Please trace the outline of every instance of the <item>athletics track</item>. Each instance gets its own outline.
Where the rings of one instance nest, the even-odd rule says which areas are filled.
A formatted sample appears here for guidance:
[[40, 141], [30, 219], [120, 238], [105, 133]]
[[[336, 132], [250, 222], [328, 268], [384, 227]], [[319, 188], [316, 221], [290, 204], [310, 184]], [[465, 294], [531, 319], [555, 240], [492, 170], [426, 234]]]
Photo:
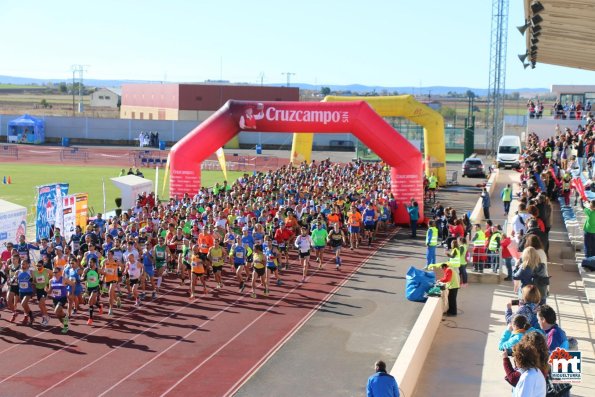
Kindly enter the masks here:
[[177, 280], [166, 277], [160, 298], [135, 309], [128, 300], [122, 309], [116, 309], [113, 318], [98, 316], [93, 327], [87, 326], [85, 310], [72, 320], [68, 335], [61, 335], [54, 316], [46, 330], [41, 329], [37, 323], [32, 327], [8, 323], [6, 310], [0, 320], [0, 395], [21, 396], [138, 396], [187, 395], [210, 396], [231, 396], [285, 342], [386, 242], [389, 236], [385, 235], [375, 243], [373, 249], [361, 248], [354, 252], [344, 249], [342, 270], [337, 272], [329, 252], [323, 270], [315, 270], [315, 263], [305, 284], [298, 283], [301, 277], [295, 254], [290, 258], [291, 268], [282, 275], [285, 283], [282, 287], [272, 286], [270, 295], [251, 299], [248, 288], [240, 295], [236, 284], [228, 285], [218, 294], [210, 293], [190, 302], [186, 294], [187, 287], [179, 286]]

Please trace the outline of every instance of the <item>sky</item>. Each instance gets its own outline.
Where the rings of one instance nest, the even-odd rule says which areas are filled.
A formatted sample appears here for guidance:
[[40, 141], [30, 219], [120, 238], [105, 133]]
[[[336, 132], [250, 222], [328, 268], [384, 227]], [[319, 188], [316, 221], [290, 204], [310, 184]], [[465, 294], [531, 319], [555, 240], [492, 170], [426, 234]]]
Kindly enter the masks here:
[[[290, 81], [317, 85], [350, 84], [413, 87], [441, 85], [487, 88], [489, 76], [491, 0], [302, 0], [298, 1], [238, 0], [150, 0], [54, 1], [21, 0], [0, 2], [2, 49], [0, 75], [46, 78], [72, 78], [72, 64], [86, 65], [86, 79], [133, 79], [163, 81], [198, 82], [210, 79], [221, 79], [238, 82], [269, 84], [286, 82], [286, 72], [293, 73]], [[516, 54], [525, 53], [524, 40], [515, 27], [524, 23], [523, 0], [510, 0], [506, 88], [548, 88], [553, 84], [587, 84], [595, 79], [595, 72], [538, 64], [536, 69], [524, 69]]]

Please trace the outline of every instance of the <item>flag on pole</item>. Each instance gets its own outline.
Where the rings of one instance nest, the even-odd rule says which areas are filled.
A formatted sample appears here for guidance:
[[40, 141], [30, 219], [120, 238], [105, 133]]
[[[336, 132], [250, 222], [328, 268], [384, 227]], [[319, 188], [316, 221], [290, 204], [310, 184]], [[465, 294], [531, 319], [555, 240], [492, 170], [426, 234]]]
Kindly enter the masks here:
[[[168, 153], [168, 155], [166, 165], [164, 172], [162, 191], [162, 196], [164, 196], [165, 192], [166, 183], [168, 178], [170, 161], [170, 157]], [[157, 189], [156, 190], [156, 194], [158, 194]]]
[[217, 157], [222, 171], [224, 175], [225, 180], [228, 180], [227, 176], [226, 165], [225, 155], [222, 147], [220, 147], [216, 152]]
[[156, 195], [158, 195], [158, 190], [159, 172], [159, 166], [156, 166], [155, 173], [156, 171], [155, 178], [155, 187], [154, 192], [155, 190]]
[[102, 178], [102, 182], [103, 198], [103, 212], [105, 215], [106, 211], [106, 195], [105, 182], [104, 178]]

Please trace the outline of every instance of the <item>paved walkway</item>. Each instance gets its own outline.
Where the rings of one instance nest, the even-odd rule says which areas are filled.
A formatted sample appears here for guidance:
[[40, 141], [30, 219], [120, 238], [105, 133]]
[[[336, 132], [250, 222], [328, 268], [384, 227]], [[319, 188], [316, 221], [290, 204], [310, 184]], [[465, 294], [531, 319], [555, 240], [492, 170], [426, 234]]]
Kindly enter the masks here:
[[[500, 284], [471, 284], [459, 294], [459, 305], [460, 315], [453, 320], [447, 319], [443, 321], [436, 336], [430, 353], [424, 367], [424, 373], [428, 374], [418, 386], [415, 395], [420, 397], [433, 396], [464, 396], [499, 397], [509, 395], [510, 387], [504, 379], [501, 356], [496, 346], [505, 327], [504, 312], [507, 302], [514, 297], [511, 283], [504, 282]], [[552, 305], [559, 315], [559, 323], [568, 335], [577, 339], [583, 362], [583, 382], [573, 387], [571, 396], [595, 396], [595, 327], [579, 273], [575, 271], [565, 271], [562, 265], [568, 261], [560, 256], [561, 249], [551, 249], [549, 261], [549, 272], [552, 277], [552, 282], [548, 304]], [[555, 217], [551, 234], [563, 244], [564, 226], [560, 218], [559, 207], [554, 203]], [[493, 195], [499, 195], [502, 185], [519, 176], [507, 171], [503, 171]], [[492, 211], [501, 209], [499, 199], [492, 197]], [[511, 218], [516, 208], [512, 206]]]

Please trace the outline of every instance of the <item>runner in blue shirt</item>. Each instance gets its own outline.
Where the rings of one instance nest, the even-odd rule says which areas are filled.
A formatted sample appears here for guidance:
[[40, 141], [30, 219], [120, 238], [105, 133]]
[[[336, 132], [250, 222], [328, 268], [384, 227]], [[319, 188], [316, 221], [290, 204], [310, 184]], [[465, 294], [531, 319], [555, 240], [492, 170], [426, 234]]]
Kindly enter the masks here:
[[22, 321], [23, 326], [27, 324], [32, 325], [33, 323], [33, 314], [28, 303], [32, 296], [34, 291], [33, 281], [34, 281], [30, 267], [30, 262], [26, 259], [21, 261], [21, 268], [17, 276], [19, 291], [19, 296], [25, 315]]
[[372, 245], [372, 241], [375, 234], [377, 216], [376, 212], [373, 208], [372, 202], [368, 202], [367, 205], [362, 214], [363, 221], [365, 232], [365, 236], [368, 240], [368, 246]]

